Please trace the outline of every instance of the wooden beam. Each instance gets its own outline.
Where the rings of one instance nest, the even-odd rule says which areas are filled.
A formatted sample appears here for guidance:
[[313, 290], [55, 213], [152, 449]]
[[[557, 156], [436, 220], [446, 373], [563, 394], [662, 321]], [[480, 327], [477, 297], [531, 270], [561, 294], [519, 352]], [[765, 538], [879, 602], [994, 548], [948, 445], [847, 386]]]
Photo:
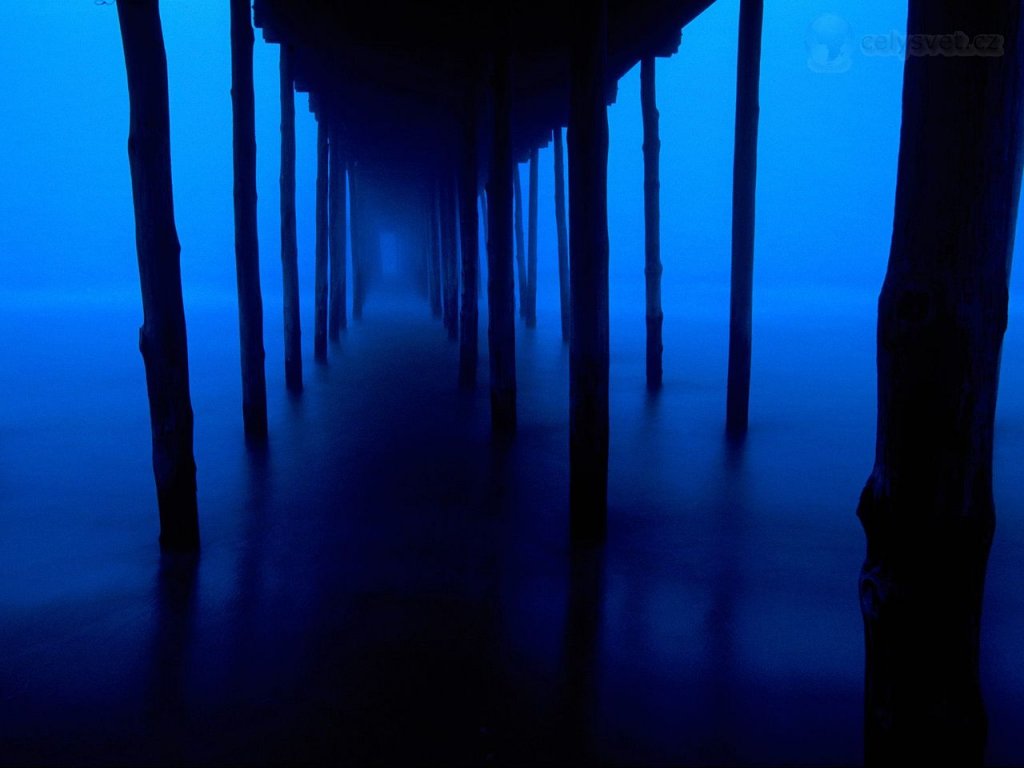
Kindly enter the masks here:
[[663, 367], [662, 363], [663, 347], [662, 337], [663, 317], [661, 289], [662, 267], [660, 248], [660, 181], [659, 160], [660, 154], [659, 115], [656, 103], [655, 72], [655, 58], [651, 56], [643, 59], [641, 65], [641, 97], [643, 132], [645, 229], [646, 332], [646, 377], [648, 390], [655, 391], [661, 388], [663, 379]]
[[460, 159], [458, 186], [461, 244], [462, 292], [459, 336], [460, 340], [459, 382], [462, 389], [475, 389], [478, 357], [478, 292], [479, 270], [479, 218], [477, 206], [478, 186], [478, 140], [477, 99], [475, 93], [468, 97], [463, 122], [463, 136]]
[[527, 278], [525, 296], [525, 323], [528, 328], [536, 327], [536, 296], [538, 231], [537, 233], [538, 199], [538, 151], [535, 147], [530, 153], [529, 164], [529, 191], [527, 228], [528, 236], [527, 265]]
[[515, 220], [515, 254], [518, 284], [519, 308], [519, 314], [521, 318], [526, 318], [526, 310], [528, 279], [526, 264], [525, 243], [525, 235], [523, 215], [523, 206], [520, 176], [519, 164], [515, 163], [513, 169], [514, 210]]

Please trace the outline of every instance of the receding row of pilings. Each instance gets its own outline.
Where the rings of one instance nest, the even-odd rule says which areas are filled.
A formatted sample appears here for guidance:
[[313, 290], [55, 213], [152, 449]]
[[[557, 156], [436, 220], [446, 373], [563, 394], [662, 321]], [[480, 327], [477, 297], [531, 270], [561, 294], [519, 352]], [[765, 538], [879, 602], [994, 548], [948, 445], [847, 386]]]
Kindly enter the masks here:
[[[526, 228], [519, 169], [513, 156], [510, 46], [502, 31], [496, 41], [488, 84], [478, 82], [462, 113], [459, 147], [436, 174], [430, 200], [427, 288], [433, 312], [441, 315], [450, 338], [460, 338], [459, 384], [466, 389], [475, 386], [478, 355], [478, 197], [483, 202], [488, 264], [488, 328], [492, 425], [495, 435], [506, 438], [516, 431], [515, 300], [513, 265], [518, 269], [519, 314], [528, 329], [536, 325], [538, 182], [538, 147], [529, 150]], [[570, 99], [567, 135], [569, 206], [566, 213], [566, 177], [561, 127], [554, 129], [556, 220], [561, 331], [570, 348], [570, 516], [573, 535], [591, 539], [604, 536], [607, 503], [609, 344], [607, 174], [607, 3], [598, 1], [583, 14], [571, 33]], [[188, 401], [187, 361], [179, 277], [162, 277], [162, 290], [148, 286], [155, 264], [173, 259], [149, 250], [176, 241], [168, 190], [156, 188], [163, 175], [143, 179], [140, 172], [135, 184], [140, 260], [147, 325], [143, 327], [144, 351], [149, 347], [147, 328], [159, 322], [182, 326], [180, 339], [170, 333], [155, 347], [178, 350], [168, 382], [147, 357], [162, 538], [168, 546], [198, 546], [198, 530], [194, 520], [194, 476], [191, 454], [191, 411]], [[252, 23], [249, 0], [230, 0], [231, 20], [236, 265], [239, 299], [243, 418], [247, 440], [267, 439], [267, 403], [256, 213], [256, 161]], [[352, 239], [352, 318], [360, 318], [365, 295], [366, 218], [358, 163], [346, 157], [344, 126], [325, 109], [318, 116], [314, 267], [314, 361], [326, 361], [329, 340], [336, 340], [347, 323], [346, 235]], [[761, 1], [742, 3], [735, 180], [733, 290], [727, 427], [733, 436], [746, 431], [750, 370], [750, 318]], [[162, 154], [152, 159], [170, 182], [168, 139], [146, 109], [167, 114], [159, 95], [166, 92], [166, 66], [157, 0], [119, 5], [132, 103], [132, 163], [135, 172], [140, 149], [151, 141]], [[286, 389], [297, 394], [303, 387], [296, 208], [294, 76], [288, 44], [280, 45], [281, 138], [280, 217]], [[653, 56], [641, 62], [641, 105], [644, 128], [645, 255], [648, 388], [656, 391], [662, 383], [662, 333], [658, 123]], [[489, 84], [491, 117], [486, 185], [481, 189], [479, 159], [481, 88]], [[167, 196], [167, 211], [139, 198], [142, 193]], [[134, 49], [143, 38], [152, 49], [145, 58]], [[350, 191], [350, 216], [346, 217], [346, 185]], [[141, 211], [166, 213], [166, 222]], [[177, 504], [185, 505], [179, 532]], [[147, 231], [161, 226], [159, 238]]]
[[[893, 244], [878, 309], [878, 434], [875, 464], [858, 509], [869, 543], [860, 583], [866, 642], [866, 756], [869, 763], [938, 762], [981, 764], [987, 727], [979, 680], [981, 609], [987, 558], [993, 532], [992, 453], [1000, 354], [1008, 315], [1009, 278], [1024, 159], [1024, 17], [1020, 0], [979, 3], [909, 0], [908, 33], [921, 43], [939, 30], [960, 31], [976, 45], [970, 55], [910, 55], [906, 60]], [[131, 104], [129, 150], [144, 319], [139, 341], [146, 368], [162, 545], [170, 550], [198, 548], [193, 426], [178, 241], [172, 203], [167, 68], [157, 0], [117, 3]], [[570, 204], [567, 229], [558, 227], [560, 275], [568, 272], [568, 332], [570, 348], [570, 502], [573, 535], [583, 539], [601, 538], [605, 530], [608, 432], [608, 286], [606, 58], [607, 10], [604, 1], [587, 4], [573, 29], [568, 140]], [[510, 123], [510, 41], [498, 36], [491, 75], [494, 120], [486, 188], [491, 413], [494, 433], [508, 437], [516, 427], [513, 146]], [[236, 257], [238, 268], [244, 414], [248, 436], [266, 436], [265, 393], [255, 216], [251, 22], [247, 0], [232, 0], [232, 83], [235, 112]], [[749, 388], [757, 80], [763, 0], [741, 0], [734, 209], [728, 430], [743, 433]], [[284, 269], [286, 378], [290, 389], [301, 387], [295, 221], [294, 93], [285, 48], [281, 65], [282, 105], [281, 232]], [[657, 220], [657, 150], [652, 61], [642, 64], [645, 137], [648, 329], [659, 331]], [[475, 159], [458, 163], [464, 259], [462, 333], [469, 339], [475, 327]], [[344, 203], [322, 203], [336, 183], [318, 181], [318, 330], [323, 325], [323, 262], [338, 257], [324, 242], [339, 226]], [[561, 133], [556, 131], [556, 209], [563, 209]], [[321, 168], [330, 167], [330, 136], [317, 142]], [[353, 211], [361, 207], [357, 172], [350, 174]], [[361, 217], [353, 214], [350, 229], [355, 259]], [[439, 258], [429, 282], [440, 293], [443, 268]], [[353, 316], [362, 307], [362, 289], [354, 285]], [[660, 341], [652, 334], [647, 348], [660, 355]], [[336, 269], [332, 283], [341, 292], [344, 278]]]

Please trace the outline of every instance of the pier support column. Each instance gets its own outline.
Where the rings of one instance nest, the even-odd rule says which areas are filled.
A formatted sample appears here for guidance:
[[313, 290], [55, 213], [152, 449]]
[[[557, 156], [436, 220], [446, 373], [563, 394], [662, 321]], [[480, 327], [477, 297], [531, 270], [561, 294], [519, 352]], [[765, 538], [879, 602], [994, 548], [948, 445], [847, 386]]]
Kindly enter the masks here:
[[527, 230], [528, 234], [527, 265], [527, 279], [525, 295], [525, 323], [528, 328], [534, 328], [536, 324], [537, 243], [538, 189], [538, 151], [535, 147], [530, 153], [529, 166], [529, 191]]
[[444, 325], [450, 339], [457, 339], [459, 330], [459, 288], [456, 184], [453, 171], [446, 166], [442, 176], [441, 187], [441, 247], [443, 290], [444, 297], [443, 318]]
[[646, 330], [646, 377], [648, 390], [655, 391], [661, 388], [663, 377], [662, 357], [663, 353], [662, 331], [663, 319], [661, 292], [662, 266], [660, 250], [660, 183], [659, 160], [660, 154], [659, 115], [656, 104], [655, 71], [655, 61], [654, 56], [643, 58], [641, 65], [641, 99], [643, 130], [645, 229]]
[[763, 0], [741, 0], [738, 62], [733, 191], [732, 256], [730, 323], [726, 432], [734, 438], [747, 434], [751, 367], [753, 270], [760, 69], [763, 16]]
[[513, 181], [515, 228], [515, 254], [519, 296], [519, 317], [526, 319], [526, 308], [528, 281], [526, 258], [525, 234], [523, 216], [523, 207], [519, 163], [513, 163]]
[[571, 531], [574, 539], [599, 540], [605, 536], [607, 513], [609, 342], [609, 252], [607, 206], [608, 125], [606, 107], [607, 0], [596, 0], [582, 13], [574, 31], [571, 66], [571, 93], [568, 135], [571, 258], [570, 269], [572, 315], [570, 347], [570, 497]]
[[253, 62], [254, 37], [249, 0], [231, 0], [230, 13], [233, 136], [234, 224], [242, 383], [242, 407], [245, 436], [248, 440], [259, 441], [267, 437], [267, 407], [263, 329], [263, 312], [260, 280], [257, 211], [255, 114]]
[[301, 324], [299, 307], [298, 254], [296, 222], [296, 197], [295, 164], [296, 156], [294, 94], [290, 62], [290, 50], [283, 44], [280, 48], [281, 143], [280, 202], [281, 234], [282, 241], [281, 248], [283, 287], [285, 363], [286, 387], [291, 392], [301, 392], [303, 387], [301, 347]]
[[858, 514], [867, 536], [867, 555], [859, 581], [866, 642], [865, 753], [867, 765], [928, 764], [982, 765], [988, 727], [978, 675], [985, 571], [995, 523], [992, 483], [994, 427], [1002, 341], [1007, 323], [1010, 266], [1020, 194], [1024, 116], [1024, 18], [1019, 0], [972, 4], [926, 0], [909, 1], [908, 36], [923, 37], [947, 29], [986, 46], [971, 56], [909, 56], [904, 64], [903, 113], [891, 253], [878, 307], [878, 429], [874, 469], [861, 496]]
[[458, 191], [460, 210], [462, 285], [462, 294], [459, 337], [460, 342], [459, 383], [463, 389], [475, 389], [478, 351], [479, 219], [477, 205], [478, 177], [477, 100], [474, 95], [469, 100], [463, 122], [464, 127], [459, 176]]
[[317, 139], [317, 162], [315, 208], [314, 325], [314, 360], [318, 362], [327, 362], [328, 272], [329, 249], [328, 244], [328, 174], [329, 136], [328, 119], [326, 115], [321, 115], [318, 122]]
[[493, 78], [494, 122], [489, 179], [487, 185], [488, 237], [488, 333], [491, 397], [492, 428], [497, 436], [508, 436], [516, 431], [515, 308], [513, 278], [513, 163], [511, 143], [510, 100], [510, 55], [506, 44], [500, 45], [495, 60]]
[[335, 118], [331, 124], [329, 142], [329, 248], [330, 284], [328, 333], [330, 341], [339, 341], [340, 331], [347, 327], [347, 278], [346, 255], [347, 229], [347, 202], [346, 175], [344, 155], [345, 151], [340, 121]]
[[428, 268], [428, 291], [432, 315], [437, 318], [442, 318], [441, 259], [439, 208], [440, 203], [437, 183], [435, 181], [428, 195], [429, 257]]
[[563, 343], [569, 343], [570, 315], [569, 260], [569, 247], [566, 214], [564, 156], [562, 129], [559, 125], [554, 132], [554, 152], [555, 210], [557, 241], [557, 247], [561, 332]]
[[158, 0], [117, 3], [117, 8], [127, 75], [130, 110], [128, 149], [135, 216], [135, 232], [144, 318], [138, 339], [145, 366], [152, 435], [152, 451], [160, 521], [160, 542], [163, 549], [194, 550], [199, 546], [195, 464], [193, 450], [193, 414], [190, 397], [187, 340], [180, 272], [180, 249], [173, 208], [167, 66]]

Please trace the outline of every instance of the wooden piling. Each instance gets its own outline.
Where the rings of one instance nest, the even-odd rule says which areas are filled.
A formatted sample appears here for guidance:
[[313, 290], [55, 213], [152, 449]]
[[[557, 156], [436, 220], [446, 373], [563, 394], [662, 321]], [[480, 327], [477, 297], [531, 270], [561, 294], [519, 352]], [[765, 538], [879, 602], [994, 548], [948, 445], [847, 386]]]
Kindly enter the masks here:
[[752, 305], [755, 211], [761, 46], [763, 19], [763, 0], [741, 0], [738, 61], [733, 190], [732, 258], [727, 407], [727, 433], [734, 438], [745, 435], [748, 425], [752, 335]]
[[570, 336], [570, 313], [571, 309], [569, 283], [569, 247], [566, 214], [564, 156], [562, 129], [559, 125], [554, 132], [554, 144], [555, 210], [557, 242], [560, 314], [562, 342], [568, 344]]
[[318, 362], [327, 362], [328, 276], [328, 249], [328, 179], [329, 131], [326, 114], [321, 116], [318, 122], [317, 139], [317, 164], [315, 200], [315, 248], [314, 285], [314, 360]]
[[428, 292], [432, 315], [438, 318], [442, 317], [441, 264], [439, 205], [440, 205], [438, 187], [435, 181], [428, 195], [429, 244], [428, 279]]
[[515, 163], [513, 167], [513, 181], [515, 228], [515, 254], [518, 285], [519, 309], [520, 318], [526, 318], [526, 299], [528, 280], [526, 265], [525, 242], [525, 234], [523, 218], [523, 206], [520, 176], [519, 164]]
[[287, 45], [281, 45], [280, 50], [281, 143], [280, 201], [282, 274], [284, 299], [284, 331], [286, 387], [290, 392], [302, 392], [301, 324], [299, 306], [298, 253], [296, 223], [296, 199], [295, 162], [296, 156], [294, 94], [290, 62], [290, 52]]
[[939, 30], [957, 30], [967, 39], [992, 43], [974, 56], [908, 56], [905, 63], [903, 114], [891, 252], [878, 306], [878, 429], [874, 469], [861, 496], [858, 514], [867, 536], [867, 556], [859, 579], [866, 642], [865, 755], [867, 765], [929, 764], [982, 765], [988, 728], [979, 677], [980, 635], [985, 575], [995, 522], [992, 485], [994, 428], [1001, 350], [1008, 314], [1009, 277], [1020, 192], [1024, 137], [1024, 11], [1017, 0], [975, 4], [910, 0], [907, 37], [921, 39]]
[[516, 429], [515, 310], [513, 278], [513, 161], [511, 144], [510, 87], [510, 54], [506, 43], [498, 45], [493, 74], [494, 125], [491, 146], [490, 170], [487, 188], [488, 237], [488, 327], [492, 428], [497, 436], [511, 436]]
[[459, 383], [462, 389], [475, 389], [478, 354], [478, 296], [479, 264], [479, 229], [477, 203], [478, 179], [477, 100], [474, 95], [469, 98], [463, 121], [463, 137], [460, 159], [458, 189], [460, 212], [462, 291], [459, 338], [460, 342]]
[[233, 141], [234, 206], [235, 249], [242, 384], [242, 405], [244, 432], [247, 440], [260, 441], [267, 437], [267, 406], [263, 333], [263, 312], [260, 279], [257, 215], [255, 108], [253, 64], [254, 36], [248, 0], [231, 0], [230, 11]]
[[656, 104], [655, 67], [654, 56], [643, 58], [641, 65], [641, 103], [643, 130], [645, 232], [646, 329], [646, 377], [648, 390], [655, 391], [661, 388], [663, 377], [662, 357], [663, 353], [662, 331], [663, 317], [661, 293], [662, 265], [660, 253], [660, 182], [659, 159], [660, 155], [659, 114]]
[[608, 127], [606, 105], [607, 0], [597, 0], [581, 12], [573, 31], [569, 125], [568, 132], [571, 259], [570, 266], [571, 316], [570, 371], [570, 519], [572, 536], [578, 540], [600, 540], [605, 536], [607, 513], [609, 341], [609, 254], [607, 208]]
[[330, 341], [339, 341], [341, 330], [347, 328], [347, 278], [346, 255], [347, 231], [347, 190], [344, 141], [340, 120], [334, 118], [331, 122], [329, 142], [329, 253], [330, 284], [328, 333]]
[[527, 328], [534, 328], [536, 324], [537, 253], [538, 243], [537, 221], [538, 211], [538, 150], [534, 147], [530, 153], [529, 163], [528, 210], [527, 230], [528, 234], [527, 267], [527, 278], [525, 296], [525, 323]]
[[130, 111], [128, 150], [135, 216], [135, 231], [144, 319], [138, 339], [145, 366], [151, 425], [153, 462], [160, 519], [160, 545], [167, 550], [193, 550], [199, 547], [195, 464], [193, 450], [193, 414], [190, 397], [187, 340], [180, 272], [180, 246], [175, 225], [172, 188], [167, 63], [157, 0], [139, 0], [130, 3], [119, 2], [117, 8], [127, 75]]
[[453, 172], [446, 168], [442, 175], [441, 188], [441, 248], [443, 291], [443, 323], [450, 339], [457, 339], [459, 331], [459, 289], [456, 186]]

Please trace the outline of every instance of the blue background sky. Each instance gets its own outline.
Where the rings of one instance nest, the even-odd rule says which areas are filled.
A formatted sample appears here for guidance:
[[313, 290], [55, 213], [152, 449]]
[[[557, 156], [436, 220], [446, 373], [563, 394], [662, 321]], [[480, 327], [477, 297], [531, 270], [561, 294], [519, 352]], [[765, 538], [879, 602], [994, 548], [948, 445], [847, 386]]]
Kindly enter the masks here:
[[[766, 5], [763, 62], [756, 277], [762, 296], [799, 294], [837, 299], [844, 290], [877, 291], [883, 275], [891, 231], [898, 139], [902, 61], [895, 57], [867, 57], [858, 50], [861, 36], [905, 29], [905, 6], [882, 0], [789, 0]], [[35, 0], [29, 3], [5, 3], [0, 11], [0, 60], [6, 87], [0, 131], [0, 163], [6, 178], [0, 189], [0, 252], [3, 263], [2, 300], [138, 300], [127, 154], [127, 93], [115, 8], [84, 0]], [[728, 278], [736, 42], [738, 0], [720, 0], [685, 31], [679, 54], [658, 64], [658, 94], [662, 120], [663, 245], [668, 309], [675, 285], [724, 285]], [[175, 196], [187, 302], [230, 299], [234, 290], [228, 3], [193, 0], [164, 0], [162, 10], [169, 63]], [[638, 70], [621, 80], [617, 102], [610, 110], [609, 203], [614, 284], [638, 284], [642, 277], [642, 168]], [[257, 36], [256, 69], [261, 241], [265, 296], [273, 303], [279, 294], [277, 190], [279, 128], [277, 50]], [[311, 290], [315, 131], [303, 94], [298, 96], [298, 200], [302, 290]], [[828, 12], [850, 23], [853, 64], [847, 73], [821, 74], [808, 66], [808, 27]], [[541, 301], [554, 299], [554, 238], [550, 147], [541, 154]]]

